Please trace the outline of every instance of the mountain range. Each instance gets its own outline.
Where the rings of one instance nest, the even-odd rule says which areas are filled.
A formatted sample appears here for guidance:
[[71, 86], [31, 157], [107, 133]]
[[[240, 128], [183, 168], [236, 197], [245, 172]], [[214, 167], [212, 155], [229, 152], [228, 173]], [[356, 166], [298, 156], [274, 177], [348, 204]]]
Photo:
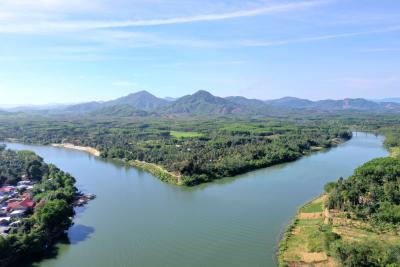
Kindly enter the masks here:
[[[140, 91], [114, 100], [102, 102], [90, 102], [59, 107], [51, 110], [47, 110], [47, 113], [54, 114], [85, 114], [93, 116], [119, 116], [123, 117], [157, 115], [157, 114], [168, 115], [217, 115], [240, 114], [250, 114], [267, 115], [273, 113], [308, 112], [338, 112], [342, 111], [353, 112], [366, 112], [383, 113], [391, 112], [400, 113], [400, 104], [393, 101], [373, 101], [360, 98], [352, 99], [348, 98], [341, 100], [324, 100], [314, 101], [293, 97], [284, 97], [279, 99], [269, 100], [249, 99], [241, 96], [221, 97], [215, 96], [205, 90], [201, 90], [191, 95], [187, 95], [179, 98], [159, 98], [146, 91]], [[23, 112], [28, 111], [23, 108]], [[40, 112], [36, 108], [36, 112]]]

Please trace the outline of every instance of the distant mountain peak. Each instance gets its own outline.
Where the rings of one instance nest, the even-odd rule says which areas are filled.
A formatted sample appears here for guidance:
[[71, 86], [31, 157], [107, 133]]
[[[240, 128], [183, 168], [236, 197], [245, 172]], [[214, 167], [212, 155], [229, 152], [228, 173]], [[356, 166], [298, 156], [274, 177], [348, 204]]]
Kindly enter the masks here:
[[136, 92], [131, 93], [128, 95], [126, 96], [139, 95], [148, 96], [152, 96], [156, 97], [154, 95], [149, 92], [145, 90], [141, 90]]
[[199, 90], [192, 95], [211, 95], [211, 96], [213, 95], [209, 92], [205, 90]]
[[122, 105], [124, 104], [129, 105], [137, 109], [148, 111], [158, 107], [165, 106], [168, 102], [167, 100], [159, 98], [155, 96], [147, 91], [143, 90], [136, 92], [120, 98], [110, 101], [106, 102], [105, 105], [108, 106]]
[[247, 111], [247, 108], [243, 106], [223, 98], [212, 95], [210, 92], [203, 90], [199, 90], [193, 94], [182, 97], [173, 102], [165, 108], [166, 113], [201, 114], [226, 114], [241, 113]]

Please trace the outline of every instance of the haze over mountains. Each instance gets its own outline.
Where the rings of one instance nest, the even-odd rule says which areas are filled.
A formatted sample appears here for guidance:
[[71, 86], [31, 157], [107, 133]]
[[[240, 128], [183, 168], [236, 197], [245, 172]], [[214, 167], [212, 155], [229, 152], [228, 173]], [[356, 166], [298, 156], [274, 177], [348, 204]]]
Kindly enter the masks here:
[[[337, 112], [341, 111], [356, 112], [400, 112], [400, 104], [393, 101], [372, 101], [360, 98], [354, 99], [332, 100], [324, 100], [314, 101], [292, 97], [288, 97], [272, 100], [249, 99], [241, 96], [221, 97], [215, 96], [205, 90], [201, 90], [191, 95], [187, 95], [177, 99], [169, 98], [159, 98], [146, 91], [140, 91], [114, 100], [102, 102], [90, 102], [59, 107], [52, 109], [48, 109], [46, 113], [59, 114], [84, 114], [100, 116], [143, 116], [160, 114], [165, 115], [171, 114], [180, 115], [216, 115], [239, 114], [252, 114], [267, 115], [273, 113], [304, 112]], [[27, 111], [27, 109], [17, 109], [12, 111]], [[36, 109], [36, 112], [41, 112], [41, 110]]]

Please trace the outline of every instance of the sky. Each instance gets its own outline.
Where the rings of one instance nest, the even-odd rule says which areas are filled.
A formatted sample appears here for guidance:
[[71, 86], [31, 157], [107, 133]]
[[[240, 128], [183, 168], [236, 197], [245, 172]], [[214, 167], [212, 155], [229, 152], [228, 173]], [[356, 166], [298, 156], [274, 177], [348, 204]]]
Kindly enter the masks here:
[[218, 96], [240, 95], [251, 98], [268, 99], [290, 96], [312, 99], [335, 99], [360, 97], [374, 99], [400, 96], [400, 0], [245, 0], [20, 0], [0, 0], [0, 105], [62, 103], [109, 100], [141, 90], [146, 90], [160, 97], [177, 97], [201, 90], [207, 90]]

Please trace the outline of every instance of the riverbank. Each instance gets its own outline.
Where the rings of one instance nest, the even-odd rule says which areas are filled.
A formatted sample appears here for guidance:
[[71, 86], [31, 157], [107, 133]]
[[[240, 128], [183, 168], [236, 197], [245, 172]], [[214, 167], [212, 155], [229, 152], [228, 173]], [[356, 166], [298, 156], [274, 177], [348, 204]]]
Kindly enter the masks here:
[[[152, 174], [161, 180], [175, 185], [183, 186], [194, 186], [206, 182], [210, 182], [212, 180], [206, 181], [200, 181], [200, 182], [190, 179], [190, 177], [183, 176], [177, 173], [171, 172], [159, 165], [142, 161], [134, 160], [130, 161], [122, 160], [125, 163], [127, 163], [131, 166], [142, 169]], [[330, 140], [330, 147], [310, 147], [310, 150], [303, 152], [303, 155], [308, 155], [325, 150], [329, 149], [351, 140], [351, 138], [349, 139], [333, 138], [335, 139]], [[254, 168], [250, 168], [237, 174], [238, 175], [264, 168], [272, 167], [272, 166], [280, 164], [298, 160], [302, 158], [302, 156], [298, 157], [298, 158], [267, 165], [263, 166], [259, 166]], [[217, 180], [222, 178], [217, 178], [213, 180]]]
[[[373, 158], [388, 155], [382, 148], [382, 138], [369, 135], [355, 135], [353, 139], [335, 148], [322, 153], [314, 153], [292, 163], [251, 172], [233, 179], [228, 178], [218, 182], [191, 188], [171, 186], [161, 182], [146, 171], [127, 167], [116, 161], [90, 157], [85, 153], [77, 153], [72, 150], [57, 149], [47, 146], [8, 144], [10, 148], [20, 150], [33, 150], [47, 161], [62, 167], [66, 171], [73, 173], [77, 180], [79, 187], [98, 196], [83, 213], [79, 210], [73, 225], [68, 231], [69, 241], [58, 243], [55, 248], [54, 256], [35, 263], [35, 266], [45, 267], [94, 266], [104, 267], [113, 266], [129, 266], [136, 265], [146, 267], [160, 266], [171, 267], [193, 266], [193, 259], [198, 259], [200, 265], [226, 267], [259, 266], [277, 266], [275, 259], [277, 239], [283, 223], [293, 217], [293, 211], [312, 198], [320, 191], [324, 184], [337, 177], [347, 177], [359, 165]], [[93, 254], [98, 256], [86, 257]]]
[[279, 244], [278, 257], [279, 266], [337, 266], [337, 263], [335, 259], [329, 255], [325, 248], [325, 241], [324, 236], [326, 231], [331, 232], [331, 227], [329, 224], [329, 212], [323, 207], [328, 195], [322, 195], [311, 201], [300, 208], [291, 224], [287, 228]]
[[351, 243], [370, 244], [374, 246], [395, 246], [400, 243], [399, 233], [399, 229], [383, 229], [378, 225], [373, 224], [371, 221], [363, 221], [355, 218], [353, 213], [334, 210], [329, 210], [325, 208], [328, 195], [324, 194], [308, 203], [300, 208], [293, 221], [287, 228], [279, 244], [278, 257], [279, 266], [292, 266], [301, 267], [305, 266], [322, 267], [329, 267], [344, 266], [340, 261], [340, 252], [346, 245]]
[[101, 154], [102, 153], [98, 150], [92, 147], [77, 146], [73, 144], [69, 143], [65, 143], [61, 144], [51, 144], [51, 146], [55, 147], [59, 147], [68, 149], [72, 149], [86, 152], [91, 154], [95, 156], [100, 156]]
[[[74, 215], [73, 200], [77, 194], [76, 181], [71, 175], [58, 169], [55, 165], [48, 165], [43, 159], [33, 152], [29, 151], [17, 151], [6, 149], [3, 145], [0, 149], [0, 161], [3, 173], [8, 173], [11, 179], [1, 181], [0, 196], [1, 214], [0, 219], [0, 266], [15, 266], [16, 262], [29, 261], [51, 249], [60, 236], [71, 226]], [[36, 168], [33, 176], [31, 171], [32, 165]]]
[[[180, 186], [186, 185], [187, 186], [196, 185], [199, 183], [190, 183], [188, 184], [184, 181], [190, 181], [190, 179], [186, 179], [181, 174], [171, 172], [167, 170], [161, 166], [156, 164], [137, 160], [133, 160], [127, 161], [128, 160], [114, 158], [113, 160], [119, 161], [130, 166], [144, 170], [155, 176], [162, 181], [172, 184]], [[70, 143], [65, 143], [63, 144], [53, 144], [50, 146], [82, 151], [87, 152], [95, 156], [100, 156], [101, 152], [92, 147], [77, 146]], [[311, 147], [309, 151], [305, 152], [304, 155], [311, 154], [315, 152], [319, 152], [336, 146], [341, 144], [351, 139], [344, 139], [336, 138], [331, 140], [331, 147], [327, 148], [323, 147]], [[266, 167], [270, 167], [277, 164], [265, 166]], [[250, 169], [249, 171], [257, 170], [255, 169]], [[298, 160], [298, 158], [294, 160]]]
[[145, 162], [136, 160], [131, 160], [133, 161], [127, 161], [127, 163], [131, 166], [142, 169], [152, 174], [161, 180], [169, 183], [179, 185], [183, 185], [182, 178], [182, 176], [178, 174], [175, 174], [166, 170], [160, 166], [155, 164]]
[[[143, 161], [133, 160], [129, 160], [121, 158], [108, 157], [107, 152], [98, 150], [96, 148], [88, 146], [78, 146], [71, 143], [53, 143], [51, 146], [81, 151], [86, 152], [98, 157], [102, 156], [126, 163], [131, 166], [142, 169], [152, 174], [161, 180], [168, 183], [181, 186], [194, 186], [200, 184], [227, 177], [234, 176], [284, 163], [295, 161], [303, 157], [303, 156], [329, 149], [333, 147], [337, 146], [350, 140], [351, 136], [347, 139], [339, 138], [338, 137], [330, 139], [328, 144], [324, 146], [312, 146], [308, 149], [304, 149], [301, 153], [293, 153], [284, 158], [273, 159], [269, 161], [261, 162], [256, 162], [253, 164], [248, 164], [234, 171], [227, 170], [223, 175], [221, 175], [222, 171], [216, 172], [215, 176], [211, 176], [207, 172], [189, 176], [182, 175], [178, 172], [172, 172], [160, 165]], [[220, 165], [219, 168], [223, 168], [224, 164]]]

